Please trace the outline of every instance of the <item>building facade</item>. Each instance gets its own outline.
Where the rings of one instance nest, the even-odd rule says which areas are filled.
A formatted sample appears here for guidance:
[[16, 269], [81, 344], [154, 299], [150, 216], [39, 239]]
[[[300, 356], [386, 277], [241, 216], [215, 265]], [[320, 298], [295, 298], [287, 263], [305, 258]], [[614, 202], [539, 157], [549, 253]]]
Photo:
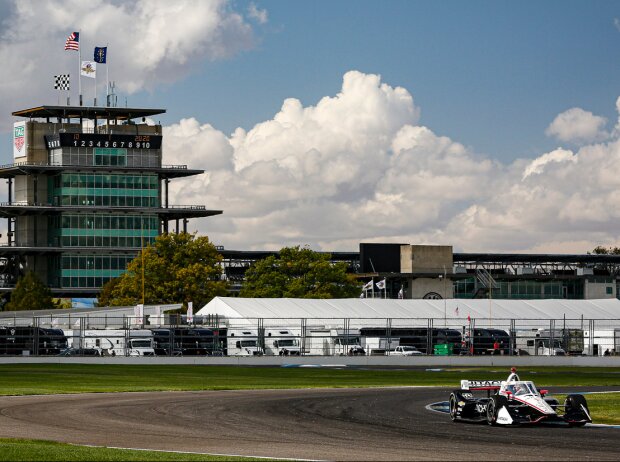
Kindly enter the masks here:
[[0, 248], [0, 291], [11, 291], [20, 275], [33, 270], [57, 297], [94, 297], [107, 281], [122, 274], [128, 263], [137, 256], [141, 248], [151, 243], [163, 232], [187, 231], [188, 219], [222, 214], [221, 210], [209, 210], [203, 205], [173, 205], [169, 203], [169, 184], [172, 179], [201, 174], [203, 170], [190, 169], [185, 165], [162, 165], [162, 125], [146, 124], [146, 118], [162, 114], [166, 110], [107, 107], [42, 106], [12, 113], [21, 121], [14, 123], [14, 163], [0, 167], [0, 177], [7, 180], [7, 202], [0, 204], [0, 218], [7, 219], [6, 238]]

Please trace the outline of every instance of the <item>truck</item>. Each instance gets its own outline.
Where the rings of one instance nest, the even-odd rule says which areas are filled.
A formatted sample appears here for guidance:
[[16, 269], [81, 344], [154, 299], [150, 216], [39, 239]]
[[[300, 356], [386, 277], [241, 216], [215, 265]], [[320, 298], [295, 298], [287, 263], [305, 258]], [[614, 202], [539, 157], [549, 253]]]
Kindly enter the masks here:
[[65, 330], [64, 333], [67, 337], [69, 346], [73, 348], [88, 349], [95, 349], [103, 356], [154, 356], [155, 352], [153, 346], [153, 333], [147, 329], [131, 329], [127, 330], [117, 329], [92, 329], [90, 330]]
[[224, 353], [223, 349], [225, 337], [221, 336], [218, 329], [190, 327], [172, 328], [172, 334], [174, 343], [173, 347], [175, 351], [179, 351], [183, 356], [222, 356]]
[[557, 329], [552, 332], [548, 329], [539, 329], [521, 330], [517, 330], [514, 335], [515, 341], [514, 352], [519, 355], [525, 355], [562, 356], [567, 354], [563, 344], [572, 342], [573, 348], [578, 348], [573, 345], [577, 343], [574, 338], [571, 340], [569, 335], [568, 341], [562, 329]]
[[414, 356], [423, 355], [423, 353], [413, 346], [397, 346], [396, 348], [386, 351], [384, 355], [391, 356]]
[[8, 326], [4, 327], [0, 327], [0, 355], [57, 355], [69, 345], [66, 337], [61, 329], [47, 328], [27, 326]]
[[294, 355], [299, 356], [301, 353], [299, 337], [293, 333], [289, 328], [271, 328], [264, 331], [264, 339], [265, 355], [278, 355], [283, 356]]
[[[510, 349], [510, 335], [505, 331], [500, 329], [486, 328], [476, 328], [472, 329], [464, 329], [464, 347], [460, 354], [470, 353], [476, 355], [501, 354], [509, 355]], [[495, 350], [494, 346], [497, 342], [498, 350]]]
[[355, 329], [341, 329], [322, 327], [314, 327], [307, 330], [304, 345], [304, 354], [328, 356], [359, 355], [364, 355], [365, 351], [361, 345], [359, 330]]
[[[620, 328], [615, 328], [613, 329], [598, 329], [591, 331], [584, 331], [584, 349], [583, 353], [587, 355], [599, 356], [610, 355], [620, 355]], [[590, 350], [590, 344], [592, 347]]]
[[263, 348], [257, 344], [259, 339], [257, 331], [252, 329], [228, 329], [226, 338], [227, 342], [227, 354], [230, 356], [262, 356], [264, 352]]
[[400, 341], [399, 338], [375, 337], [365, 336], [361, 336], [361, 346], [367, 354], [372, 356], [379, 355], [385, 355], [388, 351], [396, 349], [399, 345]]

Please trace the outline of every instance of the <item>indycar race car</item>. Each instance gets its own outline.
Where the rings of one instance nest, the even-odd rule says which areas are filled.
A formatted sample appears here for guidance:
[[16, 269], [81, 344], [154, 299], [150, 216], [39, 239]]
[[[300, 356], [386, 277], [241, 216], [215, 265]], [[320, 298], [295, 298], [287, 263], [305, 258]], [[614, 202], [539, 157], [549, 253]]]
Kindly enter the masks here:
[[[586, 400], [581, 394], [569, 394], [562, 405], [554, 398], [547, 396], [547, 390], [537, 390], [533, 382], [520, 380], [514, 367], [506, 381], [475, 381], [461, 380], [461, 389], [453, 391], [450, 396], [449, 405], [450, 416], [452, 421], [464, 420], [478, 422], [485, 421], [490, 425], [505, 425], [534, 424], [552, 422], [566, 423], [570, 426], [581, 426], [592, 422]], [[486, 397], [475, 397], [473, 391], [486, 391]]]

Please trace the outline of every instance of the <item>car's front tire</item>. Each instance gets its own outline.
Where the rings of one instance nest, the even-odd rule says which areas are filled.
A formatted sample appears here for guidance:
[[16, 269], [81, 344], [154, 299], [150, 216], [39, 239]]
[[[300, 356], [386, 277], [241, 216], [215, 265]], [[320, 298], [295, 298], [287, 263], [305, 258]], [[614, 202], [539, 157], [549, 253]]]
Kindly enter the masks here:
[[494, 396], [487, 402], [487, 423], [490, 425], [495, 425], [497, 422], [499, 408], [496, 395]]
[[457, 408], [458, 404], [457, 403], [457, 399], [456, 395], [453, 393], [450, 395], [449, 406], [450, 417], [453, 422], [457, 422]]
[[[571, 394], [566, 397], [565, 404], [565, 415], [575, 414], [582, 415], [585, 417], [583, 408], [584, 408], [589, 415], [589, 409], [586, 400], [583, 395], [577, 394]], [[581, 426], [585, 425], [586, 421], [582, 421], [574, 422], [569, 421], [569, 426]]]

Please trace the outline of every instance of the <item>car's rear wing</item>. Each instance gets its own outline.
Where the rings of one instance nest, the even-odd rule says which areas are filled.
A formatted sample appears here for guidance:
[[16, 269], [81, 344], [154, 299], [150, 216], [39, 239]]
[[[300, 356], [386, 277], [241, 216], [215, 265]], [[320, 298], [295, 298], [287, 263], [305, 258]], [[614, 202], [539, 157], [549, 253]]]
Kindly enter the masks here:
[[466, 390], [498, 390], [501, 386], [501, 381], [485, 381], [465, 380], [461, 380], [461, 389]]

